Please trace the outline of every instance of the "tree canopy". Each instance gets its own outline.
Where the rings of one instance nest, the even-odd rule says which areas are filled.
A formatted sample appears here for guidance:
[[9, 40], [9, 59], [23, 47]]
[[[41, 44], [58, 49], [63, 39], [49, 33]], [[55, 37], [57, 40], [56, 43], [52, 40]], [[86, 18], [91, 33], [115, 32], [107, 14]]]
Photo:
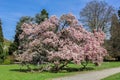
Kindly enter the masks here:
[[110, 32], [111, 34], [110, 43], [109, 43], [111, 47], [110, 54], [111, 52], [112, 57], [115, 57], [119, 59], [120, 57], [120, 23], [116, 14], [115, 13], [112, 17], [111, 29]]
[[2, 29], [2, 22], [0, 18], [0, 43], [3, 43], [4, 41], [4, 39]]
[[[48, 19], [47, 19], [40, 24], [26, 24], [28, 23], [23, 24], [21, 28], [23, 31], [21, 35], [19, 35], [20, 42], [19, 51], [20, 54], [17, 57], [18, 60], [27, 64], [28, 63], [48, 63], [46, 62], [54, 64], [53, 70], [57, 71], [65, 66], [70, 62], [77, 63], [75, 64], [79, 64], [82, 62], [91, 61], [95, 64], [99, 64], [98, 65], [102, 62], [103, 58], [103, 56], [105, 56], [107, 52], [106, 51], [103, 47], [102, 45], [104, 42], [105, 35], [104, 32], [99, 29], [98, 31], [96, 30], [95, 29], [93, 33], [87, 31], [80, 25], [75, 17], [71, 14], [66, 14], [62, 16], [61, 15], [60, 19], [55, 16], [52, 16]], [[61, 29], [57, 27], [61, 27], [62, 24], [64, 24], [64, 22], [70, 23], [69, 24], [67, 24], [67, 26]], [[36, 59], [38, 60], [33, 60]], [[56, 30], [57, 29], [59, 30]]]
[[92, 30], [97, 29], [98, 31], [99, 28], [103, 30], [104, 31], [106, 31], [108, 27], [110, 24], [112, 15], [114, 12], [114, 8], [106, 3], [107, 2], [102, 1], [94, 0], [89, 2], [88, 2], [84, 8], [83, 8], [81, 12], [80, 10], [80, 21], [85, 25], [89, 27], [90, 29], [90, 30], [94, 31]]
[[48, 19], [48, 15], [49, 15], [47, 11], [46, 11], [44, 8], [41, 12], [35, 15], [35, 21], [38, 25], [39, 24], [45, 20], [46, 19]]

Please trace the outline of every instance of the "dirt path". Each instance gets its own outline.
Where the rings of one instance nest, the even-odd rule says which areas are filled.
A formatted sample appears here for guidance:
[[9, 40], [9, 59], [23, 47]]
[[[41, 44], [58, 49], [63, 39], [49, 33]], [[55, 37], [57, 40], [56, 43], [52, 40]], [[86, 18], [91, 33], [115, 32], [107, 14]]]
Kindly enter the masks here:
[[79, 74], [72, 76], [65, 77], [53, 79], [54, 80], [100, 80], [108, 76], [112, 75], [116, 73], [119, 73], [120, 71], [120, 66], [119, 68], [115, 68], [102, 70], [98, 71], [87, 72], [82, 74]]

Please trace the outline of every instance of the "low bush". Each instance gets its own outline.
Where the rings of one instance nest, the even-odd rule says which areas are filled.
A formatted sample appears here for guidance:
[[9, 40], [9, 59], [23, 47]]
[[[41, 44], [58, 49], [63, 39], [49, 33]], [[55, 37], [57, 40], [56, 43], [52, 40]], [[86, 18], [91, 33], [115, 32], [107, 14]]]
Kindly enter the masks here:
[[7, 56], [5, 60], [4, 60], [2, 64], [9, 65], [7, 64], [11, 64], [15, 61], [14, 60], [13, 56]]

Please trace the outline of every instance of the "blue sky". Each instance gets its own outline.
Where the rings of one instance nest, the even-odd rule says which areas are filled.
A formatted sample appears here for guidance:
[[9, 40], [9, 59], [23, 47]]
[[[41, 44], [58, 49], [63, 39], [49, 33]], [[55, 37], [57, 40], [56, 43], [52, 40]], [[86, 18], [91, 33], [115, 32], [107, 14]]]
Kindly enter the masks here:
[[[0, 0], [0, 17], [2, 20], [3, 26], [2, 24], [4, 36], [7, 39], [12, 40], [14, 39], [15, 31], [16, 23], [20, 20], [18, 19], [22, 16], [33, 16], [37, 13], [39, 13], [42, 9], [46, 9], [48, 11], [49, 15], [57, 15], [58, 17], [63, 14], [66, 13], [73, 13], [78, 19], [79, 17], [79, 13], [81, 9], [85, 6], [87, 2], [92, 1], [90, 0]], [[109, 4], [116, 8], [117, 10], [120, 6], [120, 0], [103, 0], [105, 1]]]

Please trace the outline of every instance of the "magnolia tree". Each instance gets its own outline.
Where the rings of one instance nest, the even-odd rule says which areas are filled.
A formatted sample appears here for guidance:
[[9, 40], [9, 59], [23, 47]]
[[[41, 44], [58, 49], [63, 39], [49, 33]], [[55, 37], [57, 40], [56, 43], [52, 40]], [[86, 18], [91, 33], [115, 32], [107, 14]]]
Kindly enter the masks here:
[[23, 33], [19, 36], [19, 38], [21, 41], [19, 48], [19, 53], [20, 53], [17, 58], [20, 61], [25, 63], [29, 63], [42, 64], [48, 62], [54, 64], [54, 65], [52, 68], [52, 69], [57, 71], [61, 69], [65, 66], [70, 62], [72, 62], [76, 64], [80, 64], [80, 63], [85, 66], [84, 63], [90, 61], [94, 63], [99, 65], [103, 60], [103, 58], [106, 54], [107, 53], [106, 49], [103, 48], [102, 45], [104, 42], [105, 34], [99, 29], [97, 32], [95, 29], [93, 33], [91, 32], [86, 31], [78, 22], [76, 18], [71, 14], [68, 14], [61, 16], [59, 20], [56, 16], [53, 16], [46, 20], [40, 24], [39, 25], [35, 24], [28, 24], [24, 23], [22, 26]]

